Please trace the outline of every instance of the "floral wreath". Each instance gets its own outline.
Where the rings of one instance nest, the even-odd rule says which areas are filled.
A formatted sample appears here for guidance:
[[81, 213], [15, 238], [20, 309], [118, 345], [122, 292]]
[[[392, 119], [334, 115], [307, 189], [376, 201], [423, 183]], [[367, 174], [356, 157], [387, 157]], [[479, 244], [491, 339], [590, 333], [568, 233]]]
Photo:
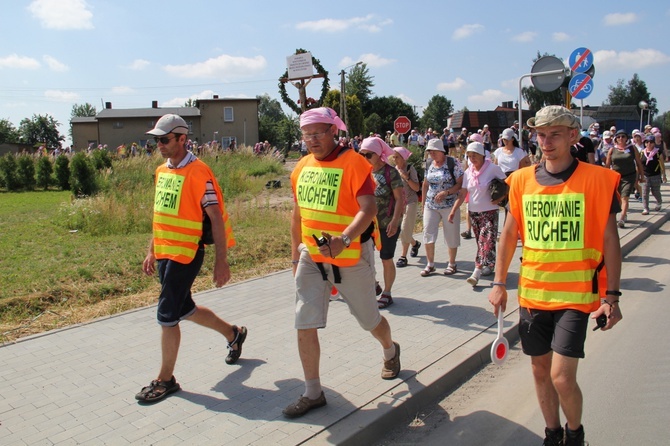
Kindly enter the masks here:
[[[323, 102], [329, 90], [328, 72], [324, 69], [319, 60], [312, 56], [312, 62], [318, 73], [324, 76], [322, 84], [321, 95], [318, 101], [308, 97], [307, 104], [307, 108], [319, 107]], [[289, 97], [286, 88], [286, 83], [280, 80], [288, 77], [288, 68], [280, 78], [279, 85], [279, 91], [283, 102], [293, 110], [296, 114], [300, 115], [302, 111], [301, 107]], [[297, 49], [295, 54], [300, 54], [308, 52], [303, 49]]]

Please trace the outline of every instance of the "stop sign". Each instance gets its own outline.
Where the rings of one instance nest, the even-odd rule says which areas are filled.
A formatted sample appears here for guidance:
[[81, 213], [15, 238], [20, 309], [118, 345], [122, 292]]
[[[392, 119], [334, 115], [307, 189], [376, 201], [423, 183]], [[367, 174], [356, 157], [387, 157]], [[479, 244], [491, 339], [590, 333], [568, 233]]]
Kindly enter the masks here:
[[398, 132], [400, 134], [404, 134], [410, 131], [411, 127], [411, 121], [405, 116], [399, 116], [394, 122], [394, 130]]

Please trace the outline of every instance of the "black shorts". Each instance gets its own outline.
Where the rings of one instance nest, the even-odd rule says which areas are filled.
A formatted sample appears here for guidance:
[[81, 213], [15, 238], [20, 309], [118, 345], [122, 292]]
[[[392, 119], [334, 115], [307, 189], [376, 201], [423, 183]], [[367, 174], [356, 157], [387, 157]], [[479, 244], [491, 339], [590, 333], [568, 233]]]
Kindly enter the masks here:
[[168, 259], [161, 259], [157, 261], [159, 279], [161, 284], [161, 290], [157, 310], [157, 319], [159, 324], [163, 326], [175, 326], [182, 320], [188, 317], [194, 313], [196, 306], [192, 298], [191, 287], [202, 266], [205, 251], [204, 247], [200, 246], [193, 260], [188, 264], [184, 264]]
[[540, 356], [553, 351], [563, 356], [577, 358], [584, 358], [584, 347], [589, 317], [590, 314], [575, 310], [560, 310], [556, 311], [536, 310], [531, 310], [521, 307], [520, 312], [520, 318], [519, 331], [523, 352], [530, 356]]
[[392, 237], [388, 237], [386, 234], [386, 228], [380, 228], [381, 239], [381, 243], [380, 258], [384, 260], [392, 259], [394, 257], [398, 238], [400, 233], [400, 227]]

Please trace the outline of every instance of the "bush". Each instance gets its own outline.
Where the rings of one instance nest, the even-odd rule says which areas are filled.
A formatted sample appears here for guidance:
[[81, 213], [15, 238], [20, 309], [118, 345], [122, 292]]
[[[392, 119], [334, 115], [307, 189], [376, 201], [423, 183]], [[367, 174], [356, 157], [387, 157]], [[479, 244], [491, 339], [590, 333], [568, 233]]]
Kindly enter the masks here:
[[91, 161], [93, 165], [96, 170], [100, 171], [104, 169], [112, 167], [112, 160], [107, 150], [93, 150], [91, 154]]
[[37, 185], [45, 189], [46, 190], [53, 182], [52, 176], [53, 172], [53, 164], [48, 156], [41, 156], [38, 161], [37, 170]]
[[80, 152], [73, 156], [70, 163], [70, 184], [72, 192], [77, 196], [91, 196], [97, 191], [96, 178], [96, 171], [89, 159], [85, 154]]
[[18, 168], [16, 158], [12, 153], [8, 153], [0, 159], [0, 172], [3, 178], [3, 182], [8, 191], [15, 191], [21, 189], [21, 183], [17, 173]]
[[18, 159], [18, 173], [19, 181], [22, 187], [26, 190], [34, 190], [36, 185], [35, 174], [35, 164], [32, 157], [28, 155], [21, 155]]
[[59, 187], [63, 190], [70, 190], [70, 175], [69, 160], [67, 156], [61, 155], [56, 158], [55, 165], [55, 170], [56, 182]]

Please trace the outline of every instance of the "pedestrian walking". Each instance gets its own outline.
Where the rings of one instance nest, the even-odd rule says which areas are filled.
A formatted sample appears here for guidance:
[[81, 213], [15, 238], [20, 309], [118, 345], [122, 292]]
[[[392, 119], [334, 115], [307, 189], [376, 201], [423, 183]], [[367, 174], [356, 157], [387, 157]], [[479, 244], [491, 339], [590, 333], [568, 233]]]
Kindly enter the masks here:
[[393, 149], [396, 153], [393, 157], [396, 169], [400, 174], [403, 184], [403, 190], [405, 207], [401, 227], [400, 237], [402, 250], [401, 255], [396, 263], [397, 267], [401, 268], [408, 265], [407, 255], [411, 246], [410, 257], [417, 257], [421, 243], [413, 237], [415, 227], [417, 218], [417, 213], [419, 201], [418, 193], [421, 189], [421, 186], [416, 169], [413, 165], [408, 163], [408, 159], [412, 154], [412, 152], [402, 147], [394, 147]]
[[[583, 397], [577, 381], [577, 369], [580, 358], [584, 358], [584, 346], [589, 318], [596, 320], [603, 316], [602, 330], [612, 329], [622, 318], [619, 302], [620, 293], [621, 252], [615, 217], [619, 210], [618, 173], [573, 159], [569, 149], [579, 138], [580, 121], [565, 107], [549, 106], [538, 111], [535, 117], [528, 120], [528, 125], [537, 130], [538, 141], [543, 153], [543, 162], [534, 168], [520, 170], [508, 177], [510, 214], [504, 226], [498, 248], [495, 276], [489, 296], [495, 315], [506, 310], [507, 298], [506, 282], [508, 271], [520, 234], [523, 248], [518, 290], [520, 313], [519, 335], [524, 353], [530, 355], [538, 401], [546, 424], [544, 445], [584, 445], [584, 430], [582, 423]], [[564, 430], [560, 419], [561, 408], [567, 421]]]
[[641, 154], [644, 174], [645, 178], [642, 196], [643, 202], [643, 208], [642, 215], [649, 215], [649, 199], [650, 191], [657, 203], [653, 211], [660, 211], [662, 204], [662, 196], [660, 190], [661, 184], [667, 182], [665, 167], [665, 158], [662, 151], [659, 151], [659, 148], [655, 146], [655, 138], [652, 134], [645, 136], [645, 147]]
[[226, 251], [235, 243], [220, 187], [211, 169], [186, 149], [188, 126], [184, 119], [174, 114], [167, 114], [160, 118], [153, 129], [146, 133], [154, 136], [159, 152], [167, 161], [156, 169], [153, 223], [153, 234], [146, 257], [143, 262], [144, 274], [153, 275], [157, 270], [161, 286], [157, 310], [157, 319], [161, 329], [161, 341], [162, 361], [158, 377], [136, 394], [136, 400], [145, 403], [153, 403], [181, 389], [174, 376], [174, 372], [181, 339], [180, 321], [188, 320], [217, 331], [228, 340], [229, 353], [225, 360], [226, 364], [236, 364], [242, 352], [242, 347], [247, 335], [247, 329], [227, 323], [208, 308], [195, 304], [192, 297], [191, 287], [202, 265], [206, 244], [214, 244], [215, 258], [213, 279], [216, 287], [221, 287], [230, 280], [230, 271]]
[[298, 349], [305, 380], [305, 391], [297, 400], [284, 409], [283, 414], [289, 418], [299, 417], [327, 403], [320, 379], [320, 345], [317, 330], [326, 326], [330, 292], [334, 284], [362, 329], [370, 332], [381, 345], [383, 354], [382, 379], [395, 379], [400, 373], [400, 345], [392, 339], [390, 324], [380, 313], [375, 295], [374, 264], [374, 242], [379, 243], [380, 235], [375, 225], [376, 207], [374, 195], [375, 185], [371, 175], [372, 168], [368, 162], [353, 150], [335, 143], [338, 130], [346, 131], [346, 126], [333, 109], [322, 107], [308, 110], [300, 116], [300, 127], [310, 153], [299, 161], [290, 176], [295, 200], [291, 221], [291, 249], [296, 288], [295, 326], [297, 330]]

